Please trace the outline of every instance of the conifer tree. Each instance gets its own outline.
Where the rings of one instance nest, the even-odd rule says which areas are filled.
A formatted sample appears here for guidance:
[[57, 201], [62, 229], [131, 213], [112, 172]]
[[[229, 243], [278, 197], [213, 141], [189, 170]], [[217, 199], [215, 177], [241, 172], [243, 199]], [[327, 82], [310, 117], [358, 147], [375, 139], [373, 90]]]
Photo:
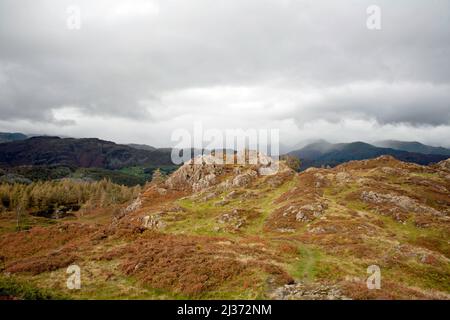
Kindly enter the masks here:
[[163, 182], [164, 182], [165, 178], [166, 178], [164, 174], [163, 174], [159, 168], [158, 168], [153, 172], [152, 179], [152, 183], [159, 184]]

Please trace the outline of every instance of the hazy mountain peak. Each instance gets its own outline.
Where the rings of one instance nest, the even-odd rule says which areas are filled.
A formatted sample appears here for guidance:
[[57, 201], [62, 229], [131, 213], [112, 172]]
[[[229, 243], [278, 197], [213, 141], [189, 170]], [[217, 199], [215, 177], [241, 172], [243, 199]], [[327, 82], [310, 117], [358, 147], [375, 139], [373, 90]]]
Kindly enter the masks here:
[[419, 153], [424, 154], [428, 154], [445, 155], [450, 156], [450, 149], [445, 148], [426, 145], [420, 142], [414, 141], [410, 141], [388, 140], [379, 141], [372, 143], [376, 146], [386, 148], [390, 148], [405, 151]]
[[0, 132], [0, 143], [6, 142], [23, 140], [28, 138], [25, 134], [16, 132], [12, 133], [6, 132]]

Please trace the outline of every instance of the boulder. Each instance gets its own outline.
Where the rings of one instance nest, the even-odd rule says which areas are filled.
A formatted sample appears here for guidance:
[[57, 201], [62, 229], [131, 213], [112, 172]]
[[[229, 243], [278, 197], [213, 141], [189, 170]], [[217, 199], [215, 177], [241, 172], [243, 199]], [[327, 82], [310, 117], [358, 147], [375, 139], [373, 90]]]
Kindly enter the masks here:
[[416, 200], [406, 196], [402, 196], [393, 194], [385, 194], [379, 193], [372, 191], [363, 191], [360, 197], [362, 201], [375, 204], [389, 204], [406, 212], [421, 213], [425, 213], [437, 216], [442, 216], [443, 214], [435, 209], [425, 205], [418, 203]]
[[258, 175], [256, 171], [252, 170], [248, 170], [242, 174], [236, 176], [232, 181], [232, 185], [235, 187], [245, 187], [249, 185], [257, 176]]
[[160, 213], [155, 213], [157, 214], [148, 215], [143, 217], [142, 220], [142, 226], [147, 229], [163, 229], [166, 225], [164, 221], [163, 222], [162, 217]]
[[341, 291], [337, 285], [331, 285], [316, 283], [307, 283], [300, 282], [292, 284], [287, 284], [274, 290], [270, 295], [271, 298], [277, 300], [349, 300], [349, 298], [343, 295]]

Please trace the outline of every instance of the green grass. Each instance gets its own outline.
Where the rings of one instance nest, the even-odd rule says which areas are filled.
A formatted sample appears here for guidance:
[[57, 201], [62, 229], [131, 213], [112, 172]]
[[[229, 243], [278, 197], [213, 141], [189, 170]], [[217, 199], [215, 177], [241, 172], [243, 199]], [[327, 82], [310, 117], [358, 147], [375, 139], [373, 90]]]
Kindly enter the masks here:
[[59, 222], [53, 219], [42, 217], [33, 216], [27, 213], [22, 215], [20, 218], [19, 228], [17, 228], [17, 224], [16, 215], [14, 212], [2, 212], [0, 215], [0, 234], [4, 234], [21, 230], [27, 230], [33, 228], [31, 227], [40, 226], [45, 227], [53, 225]]
[[148, 179], [142, 177], [127, 173], [117, 170], [111, 170], [99, 168], [78, 168], [71, 176], [71, 178], [76, 178], [80, 179], [87, 178], [97, 181], [104, 179], [108, 179], [112, 182], [116, 184], [129, 186], [142, 185], [146, 183]]
[[[236, 234], [228, 232], [222, 229], [218, 232], [213, 229], [221, 225], [217, 223], [217, 217], [221, 214], [230, 211], [234, 208], [256, 208], [261, 212], [259, 216], [253, 219], [249, 219], [246, 225], [241, 228], [241, 231], [247, 235], [260, 234], [263, 230], [264, 224], [267, 218], [274, 210], [283, 205], [272, 203], [277, 199], [294, 185], [295, 181], [291, 181], [278, 188], [274, 191], [270, 189], [264, 189], [261, 191], [257, 191], [263, 197], [256, 199], [251, 199], [241, 198], [231, 199], [229, 203], [223, 206], [218, 207], [214, 204], [222, 199], [223, 194], [218, 195], [212, 199], [206, 201], [187, 199], [177, 201], [177, 204], [189, 211], [182, 214], [185, 218], [179, 221], [170, 222], [166, 230], [167, 232], [196, 234], [197, 235], [221, 236], [225, 235], [235, 237]], [[256, 191], [256, 190], [249, 189], [249, 191]]]
[[129, 175], [135, 176], [140, 178], [144, 178], [146, 180], [150, 180], [151, 178], [151, 174], [145, 172], [144, 167], [139, 166], [135, 166], [133, 167], [128, 167], [120, 169], [119, 172]]
[[177, 201], [177, 204], [186, 209], [189, 212], [182, 213], [183, 219], [178, 221], [170, 222], [166, 231], [177, 234], [178, 233], [185, 233], [199, 235], [209, 235], [207, 236], [222, 235], [226, 232], [217, 232], [213, 229], [218, 225], [216, 220], [218, 215], [227, 209], [220, 207], [215, 207], [214, 203], [220, 200], [219, 198], [215, 198], [208, 201], [200, 201], [196, 202], [195, 200], [187, 199]]
[[18, 278], [10, 276], [11, 277], [0, 276], [0, 296], [9, 296], [25, 300], [47, 300], [56, 299], [60, 300], [64, 299], [68, 299], [68, 297], [64, 295], [56, 293], [52, 290], [39, 288], [33, 285], [30, 281], [20, 280]]
[[[209, 299], [232, 300], [238, 299], [243, 300], [266, 299], [265, 294], [266, 290], [265, 285], [267, 279], [267, 275], [263, 272], [255, 270], [252, 276], [252, 280], [247, 277], [241, 277], [230, 282], [226, 282], [222, 284], [220, 288], [207, 292], [198, 297], [200, 299]], [[251, 286], [246, 288], [246, 284]], [[258, 284], [257, 287], [253, 285]]]
[[300, 245], [298, 248], [299, 255], [296, 257], [296, 261], [290, 266], [290, 274], [297, 280], [301, 280], [310, 282], [314, 281], [319, 270], [319, 265], [322, 258], [322, 253], [318, 250], [310, 246], [304, 245]]
[[[83, 262], [79, 264], [81, 272], [81, 289], [69, 290], [66, 286], [66, 282], [69, 276], [66, 272], [66, 268], [62, 268], [51, 272], [46, 272], [33, 276], [22, 274], [16, 278], [21, 282], [38, 283], [44, 287], [51, 288], [52, 294], [56, 297], [62, 296], [69, 299], [96, 300], [106, 299], [107, 300], [128, 299], [133, 300], [140, 299], [188, 299], [188, 296], [165, 290], [153, 288], [141, 283], [134, 276], [126, 276], [119, 272], [120, 266], [118, 262], [114, 261], [93, 261]], [[111, 278], [107, 278], [108, 273], [112, 275]], [[53, 299], [52, 295], [49, 299]]]
[[179, 166], [173, 165], [161, 165], [157, 166], [138, 166], [126, 167], [119, 170], [118, 171], [123, 173], [129, 175], [135, 176], [146, 180], [151, 180], [153, 173], [156, 169], [160, 169], [160, 170], [163, 174], [168, 175], [175, 171], [179, 168]]
[[265, 196], [261, 199], [252, 199], [248, 201], [249, 206], [255, 206], [261, 208], [261, 215], [257, 218], [251, 221], [251, 222], [245, 229], [246, 234], [261, 234], [263, 231], [264, 224], [271, 213], [277, 208], [282, 206], [282, 204], [274, 204], [275, 199], [276, 200], [295, 185], [295, 181], [290, 181], [285, 183], [274, 191], [266, 189], [259, 192]]

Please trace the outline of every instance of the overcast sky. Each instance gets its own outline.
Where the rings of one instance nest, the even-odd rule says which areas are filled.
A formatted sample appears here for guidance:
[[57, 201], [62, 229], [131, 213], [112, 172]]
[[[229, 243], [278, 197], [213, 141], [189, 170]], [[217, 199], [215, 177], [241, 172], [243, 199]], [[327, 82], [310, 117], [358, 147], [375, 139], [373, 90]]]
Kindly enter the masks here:
[[[414, 140], [435, 145], [450, 146], [450, 0], [352, 0], [346, 1], [326, 0], [115, 0], [0, 0], [0, 130], [84, 137], [97, 137], [122, 143], [134, 142], [160, 146], [169, 146], [172, 131], [179, 128], [192, 129], [194, 121], [202, 121], [205, 128], [280, 128], [283, 143], [295, 144], [303, 140], [323, 138], [333, 142], [370, 141], [385, 139]], [[369, 30], [366, 25], [367, 7], [374, 4], [381, 8], [381, 30]], [[76, 30], [66, 27], [71, 4], [81, 9], [81, 28]]]

